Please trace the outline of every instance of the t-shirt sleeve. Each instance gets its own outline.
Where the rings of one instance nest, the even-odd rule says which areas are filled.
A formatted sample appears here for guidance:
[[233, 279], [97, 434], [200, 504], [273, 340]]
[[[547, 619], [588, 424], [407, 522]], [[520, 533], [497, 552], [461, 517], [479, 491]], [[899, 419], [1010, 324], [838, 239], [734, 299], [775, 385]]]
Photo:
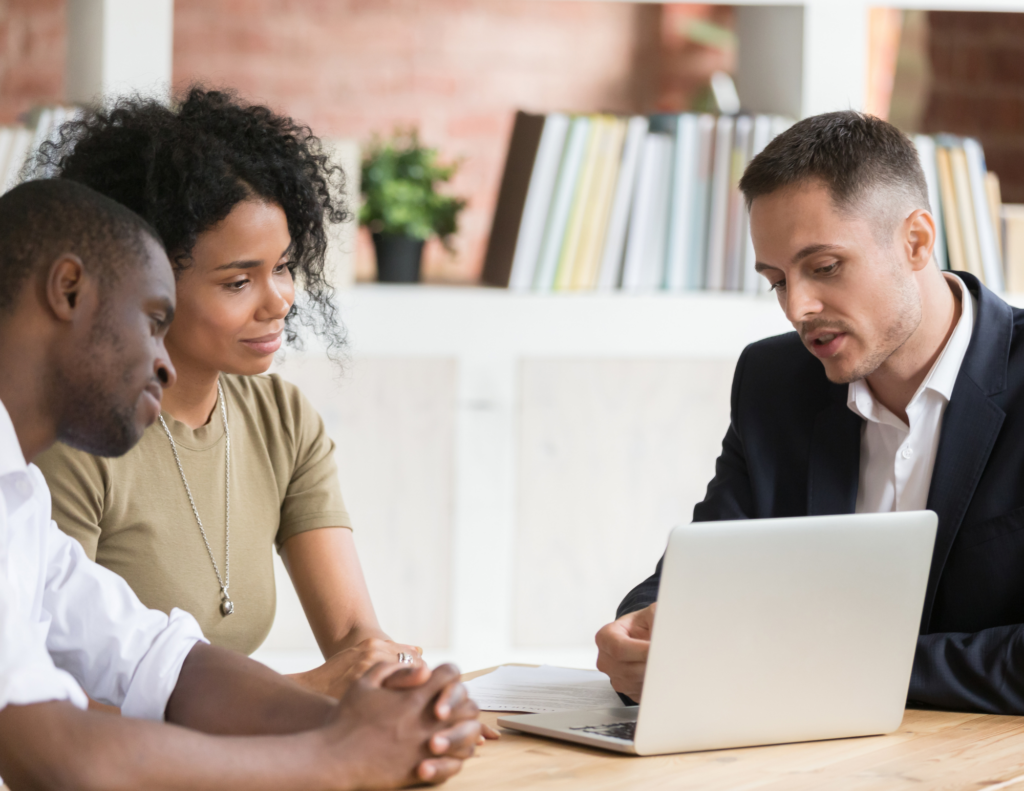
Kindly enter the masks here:
[[322, 418], [297, 388], [275, 377], [279, 405], [286, 430], [291, 438], [294, 461], [293, 471], [282, 502], [280, 525], [276, 538], [278, 548], [288, 539], [301, 532], [327, 527], [353, 527], [342, 496], [334, 454], [335, 445], [326, 432]]
[[61, 530], [80, 542], [89, 560], [95, 560], [101, 533], [101, 523], [104, 512], [106, 491], [106, 480], [102, 461], [92, 455], [60, 443], [56, 443], [33, 461], [41, 470], [51, 494], [53, 519]]

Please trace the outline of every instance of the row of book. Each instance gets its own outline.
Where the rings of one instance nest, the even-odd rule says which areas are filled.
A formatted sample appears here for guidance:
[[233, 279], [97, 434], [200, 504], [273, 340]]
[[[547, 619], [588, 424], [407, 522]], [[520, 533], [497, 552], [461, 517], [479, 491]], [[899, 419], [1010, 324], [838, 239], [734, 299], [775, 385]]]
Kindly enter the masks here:
[[73, 119], [78, 112], [77, 108], [59, 107], [39, 108], [28, 115], [27, 124], [0, 126], [0, 194], [9, 190], [20, 181], [24, 165], [45, 141], [55, 139], [59, 128], [64, 122]]
[[[745, 203], [737, 185], [749, 161], [793, 122], [777, 116], [692, 114], [619, 117], [604, 115], [533, 114], [517, 112], [482, 276], [483, 282], [520, 291], [653, 291], [718, 290], [756, 292], [767, 289], [766, 281], [754, 273], [754, 258]], [[940, 232], [935, 254], [940, 267], [970, 271], [995, 290], [1003, 290], [998, 178], [987, 172], [981, 146], [971, 138], [916, 136], [915, 140], [928, 184], [932, 207]]]
[[980, 278], [988, 287], [1000, 292], [1005, 290], [1006, 274], [1004, 266], [1000, 187], [998, 177], [987, 169], [981, 145], [974, 138], [961, 138], [946, 134], [932, 136], [918, 135], [914, 139], [929, 188], [929, 197], [938, 231], [934, 255], [941, 268], [969, 272]]

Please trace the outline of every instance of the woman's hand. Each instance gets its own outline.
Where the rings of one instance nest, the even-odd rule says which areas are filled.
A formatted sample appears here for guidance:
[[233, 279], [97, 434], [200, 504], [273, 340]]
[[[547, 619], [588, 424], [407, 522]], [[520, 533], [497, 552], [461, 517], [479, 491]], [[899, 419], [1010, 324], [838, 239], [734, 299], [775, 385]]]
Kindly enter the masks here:
[[425, 666], [420, 647], [397, 643], [384, 639], [373, 637], [365, 639], [353, 646], [335, 653], [323, 665], [304, 673], [294, 674], [289, 677], [309, 689], [340, 700], [353, 682], [360, 678], [371, 668], [380, 663], [394, 663], [399, 661], [399, 655], [403, 653], [412, 658], [412, 663], [407, 663], [410, 668]]

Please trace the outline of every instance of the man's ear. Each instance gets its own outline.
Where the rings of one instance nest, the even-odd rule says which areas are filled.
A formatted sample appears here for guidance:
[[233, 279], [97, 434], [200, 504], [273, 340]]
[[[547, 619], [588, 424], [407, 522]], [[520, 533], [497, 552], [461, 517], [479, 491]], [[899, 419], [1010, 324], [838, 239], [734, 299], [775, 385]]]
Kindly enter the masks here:
[[921, 271], [933, 261], [932, 254], [936, 239], [936, 224], [931, 214], [927, 210], [919, 209], [911, 213], [907, 218], [904, 224], [905, 232], [905, 244], [909, 261], [914, 271]]
[[81, 295], [86, 279], [85, 268], [80, 258], [72, 253], [64, 253], [50, 266], [45, 284], [45, 294], [48, 305], [58, 319], [64, 321], [73, 321], [76, 309], [81, 301]]

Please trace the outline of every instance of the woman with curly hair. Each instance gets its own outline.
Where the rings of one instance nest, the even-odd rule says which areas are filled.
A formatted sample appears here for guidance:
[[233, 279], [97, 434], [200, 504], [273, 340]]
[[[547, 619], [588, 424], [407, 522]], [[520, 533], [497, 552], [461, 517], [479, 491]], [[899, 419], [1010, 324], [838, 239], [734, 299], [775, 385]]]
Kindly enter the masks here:
[[332, 444], [317, 413], [296, 387], [266, 372], [282, 342], [296, 340], [296, 321], [314, 330], [334, 356], [345, 344], [324, 270], [328, 223], [349, 220], [349, 210], [339, 199], [343, 172], [332, 164], [309, 129], [262, 106], [245, 104], [229, 93], [192, 88], [173, 109], [143, 98], [124, 98], [109, 109], [92, 111], [62, 127], [59, 142], [43, 147], [36, 164], [42, 171], [84, 184], [124, 204], [150, 222], [163, 239], [177, 277], [177, 312], [165, 342], [178, 378], [164, 393], [162, 415], [133, 450], [121, 458], [99, 458], [60, 444], [37, 460], [53, 495], [53, 516], [60, 528], [80, 541], [90, 557], [125, 578], [146, 605], [166, 611], [176, 606], [195, 615], [211, 642], [249, 654], [263, 642], [273, 622], [276, 600], [271, 551], [276, 543], [327, 663], [294, 678], [306, 687], [338, 697], [352, 680], [378, 661], [422, 662], [417, 648], [392, 642], [378, 624], [361, 571], [337, 477]]

